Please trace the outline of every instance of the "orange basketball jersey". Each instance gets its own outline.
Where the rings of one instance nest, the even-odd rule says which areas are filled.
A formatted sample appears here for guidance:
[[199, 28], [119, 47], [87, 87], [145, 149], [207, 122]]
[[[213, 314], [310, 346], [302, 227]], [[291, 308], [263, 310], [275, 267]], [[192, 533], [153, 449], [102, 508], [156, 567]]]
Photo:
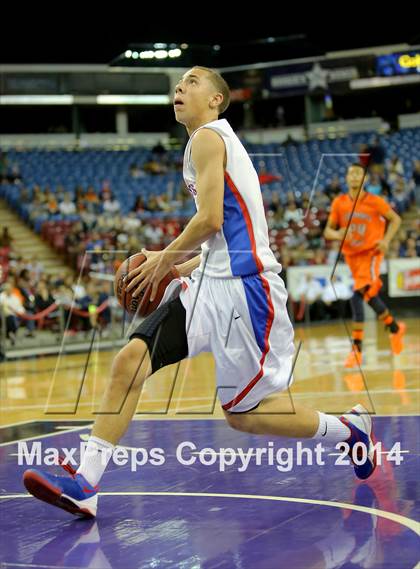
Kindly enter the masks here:
[[348, 194], [343, 194], [336, 197], [332, 203], [330, 216], [330, 220], [333, 225], [340, 228], [347, 226], [351, 216], [351, 221], [343, 247], [343, 254], [348, 255], [357, 254], [375, 248], [377, 242], [382, 240], [385, 232], [386, 222], [384, 217], [391, 209], [390, 205], [381, 197], [364, 192], [358, 199], [353, 213], [354, 201]]

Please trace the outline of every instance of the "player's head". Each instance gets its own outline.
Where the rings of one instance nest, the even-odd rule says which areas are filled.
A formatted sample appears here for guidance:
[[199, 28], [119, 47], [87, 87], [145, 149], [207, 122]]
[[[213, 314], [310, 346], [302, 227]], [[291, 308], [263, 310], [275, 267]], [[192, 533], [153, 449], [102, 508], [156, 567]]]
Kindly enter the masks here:
[[205, 121], [216, 120], [218, 116], [226, 110], [230, 101], [230, 91], [226, 82], [218, 72], [205, 67], [195, 66], [184, 74], [176, 86], [174, 97], [174, 108], [177, 121], [187, 126], [201, 119]]
[[350, 190], [358, 191], [364, 183], [365, 175], [365, 169], [362, 165], [357, 163], [354, 163], [349, 166], [347, 170], [346, 181], [348, 186]]

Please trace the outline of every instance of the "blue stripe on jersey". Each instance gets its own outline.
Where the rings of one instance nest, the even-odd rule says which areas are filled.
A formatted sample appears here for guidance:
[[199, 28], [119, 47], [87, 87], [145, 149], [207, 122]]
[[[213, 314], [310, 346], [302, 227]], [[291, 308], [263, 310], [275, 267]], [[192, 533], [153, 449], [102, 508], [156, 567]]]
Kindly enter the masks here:
[[265, 337], [269, 314], [269, 308], [267, 294], [262, 282], [260, 274], [243, 277], [242, 279], [248, 307], [254, 332], [257, 343], [262, 353], [266, 352]]
[[253, 255], [251, 243], [245, 219], [240, 205], [225, 179], [224, 190], [224, 201], [223, 206], [224, 210], [224, 220], [222, 228], [227, 244], [231, 267], [233, 276], [242, 276], [255, 274], [259, 272]]

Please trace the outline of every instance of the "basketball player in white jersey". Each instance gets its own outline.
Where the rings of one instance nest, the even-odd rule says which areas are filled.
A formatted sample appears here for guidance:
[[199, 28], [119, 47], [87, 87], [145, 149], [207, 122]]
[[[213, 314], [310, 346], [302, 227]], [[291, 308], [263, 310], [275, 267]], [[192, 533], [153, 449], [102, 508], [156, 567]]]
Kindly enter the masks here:
[[[147, 252], [147, 261], [128, 275], [128, 287], [137, 295], [151, 283], [153, 299], [160, 281], [174, 263], [181, 274], [179, 296], [161, 304], [137, 329], [128, 343], [114, 359], [110, 379], [81, 464], [71, 478], [34, 470], [25, 471], [24, 484], [34, 496], [78, 515], [96, 516], [98, 484], [116, 445], [125, 432], [135, 412], [144, 381], [159, 368], [205, 351], [212, 351], [216, 364], [218, 395], [227, 421], [234, 429], [255, 434], [317, 439], [332, 446], [347, 440], [351, 451], [357, 441], [367, 445], [367, 458], [363, 464], [354, 466], [357, 477], [368, 478], [375, 469], [376, 463], [372, 440], [371, 420], [364, 406], [358, 405], [347, 414], [339, 418], [296, 404], [291, 407], [289, 398], [281, 393], [291, 384], [294, 355], [293, 330], [286, 309], [287, 293], [279, 273], [281, 268], [270, 248], [261, 192], [257, 174], [245, 149], [227, 121], [218, 117], [229, 105], [229, 89], [223, 78], [215, 71], [202, 67], [194, 67], [183, 76], [175, 88], [174, 105], [176, 119], [185, 126], [190, 137], [185, 150], [184, 163], [185, 182], [196, 202], [197, 211], [181, 234], [162, 252]], [[179, 265], [187, 254], [201, 246], [201, 254]]]

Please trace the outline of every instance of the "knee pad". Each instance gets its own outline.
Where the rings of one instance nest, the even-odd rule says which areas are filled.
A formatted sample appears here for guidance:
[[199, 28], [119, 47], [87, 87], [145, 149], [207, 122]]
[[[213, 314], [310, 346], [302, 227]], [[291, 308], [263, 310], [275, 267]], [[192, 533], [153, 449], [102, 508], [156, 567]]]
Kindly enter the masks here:
[[352, 309], [353, 321], [358, 322], [364, 322], [363, 296], [363, 292], [359, 291], [355, 291], [352, 298], [350, 300], [351, 307]]
[[372, 298], [368, 301], [368, 303], [372, 308], [378, 316], [384, 314], [387, 310], [387, 308], [385, 304], [381, 298], [377, 295]]

